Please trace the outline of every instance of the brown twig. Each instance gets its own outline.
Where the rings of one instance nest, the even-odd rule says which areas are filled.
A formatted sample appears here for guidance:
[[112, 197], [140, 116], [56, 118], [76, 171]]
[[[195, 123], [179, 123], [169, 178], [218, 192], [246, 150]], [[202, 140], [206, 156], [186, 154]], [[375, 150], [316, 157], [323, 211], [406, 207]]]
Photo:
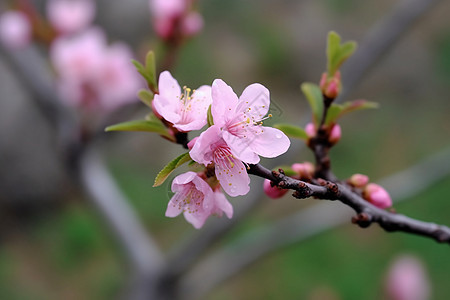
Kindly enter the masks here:
[[402, 231], [432, 238], [441, 243], [446, 243], [450, 244], [450, 228], [446, 226], [416, 220], [403, 215], [390, 212], [379, 208], [366, 201], [343, 184], [326, 181], [321, 185], [317, 185], [300, 181], [287, 176], [280, 169], [280, 172], [273, 172], [258, 164], [250, 166], [248, 173], [268, 179], [276, 183], [279, 188], [291, 189], [295, 191], [293, 197], [300, 198], [313, 197], [324, 200], [337, 200], [353, 208], [357, 214], [352, 220], [352, 222], [362, 227], [367, 227], [374, 223], [378, 223], [381, 227], [387, 231]]

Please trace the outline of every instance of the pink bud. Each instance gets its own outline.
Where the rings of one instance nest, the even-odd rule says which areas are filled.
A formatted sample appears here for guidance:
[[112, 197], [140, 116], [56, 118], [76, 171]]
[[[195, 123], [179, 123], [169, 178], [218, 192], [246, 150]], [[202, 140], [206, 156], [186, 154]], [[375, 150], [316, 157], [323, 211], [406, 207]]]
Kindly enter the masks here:
[[333, 99], [334, 99], [338, 96], [339, 92], [339, 85], [336, 79], [333, 78], [329, 83], [327, 87], [326, 86], [325, 94], [328, 98]]
[[387, 208], [392, 206], [392, 201], [390, 196], [386, 190], [382, 187], [380, 185], [373, 183], [369, 183], [366, 187], [363, 193], [363, 197], [368, 201], [374, 205], [382, 209]]
[[311, 138], [315, 137], [316, 133], [316, 129], [314, 124], [312, 123], [308, 123], [305, 127], [305, 131], [308, 137]]
[[95, 6], [95, 2], [91, 0], [51, 0], [47, 2], [47, 14], [50, 22], [56, 30], [62, 33], [72, 33], [80, 30], [88, 26], [94, 19], [96, 7]]
[[309, 162], [306, 162], [302, 163], [294, 163], [291, 167], [293, 171], [299, 174], [301, 178], [309, 178], [313, 177], [315, 170], [315, 168], [313, 164]]
[[266, 195], [273, 199], [277, 199], [280, 198], [287, 193], [288, 190], [286, 189], [282, 189], [276, 186], [271, 187], [271, 181], [267, 179], [265, 179], [263, 184], [263, 188]]
[[341, 128], [339, 124], [335, 124], [332, 129], [330, 133], [329, 142], [334, 145], [335, 144], [341, 139], [341, 134], [342, 136], [341, 129]]
[[199, 13], [195, 12], [190, 12], [187, 16], [183, 18], [181, 26], [181, 29], [184, 35], [188, 36], [192, 36], [196, 34], [202, 30], [204, 24], [202, 16]]
[[320, 88], [322, 91], [325, 90], [328, 78], [328, 76], [326, 72], [324, 72], [321, 77], [320, 82]]
[[404, 255], [396, 259], [390, 267], [385, 284], [385, 291], [389, 299], [394, 300], [425, 300], [430, 299], [430, 285], [429, 280], [422, 263], [416, 257]]
[[360, 188], [363, 187], [368, 184], [369, 180], [369, 177], [365, 175], [361, 174], [353, 174], [348, 181], [352, 186]]
[[196, 137], [192, 139], [187, 145], [189, 150], [193, 150], [192, 149], [194, 146], [198, 138], [199, 137]]
[[9, 11], [0, 16], [0, 37], [1, 41], [5, 44], [5, 46], [11, 49], [17, 49], [21, 48], [25, 46], [30, 42], [32, 34], [32, 30], [31, 25], [26, 15], [21, 12], [17, 11]]

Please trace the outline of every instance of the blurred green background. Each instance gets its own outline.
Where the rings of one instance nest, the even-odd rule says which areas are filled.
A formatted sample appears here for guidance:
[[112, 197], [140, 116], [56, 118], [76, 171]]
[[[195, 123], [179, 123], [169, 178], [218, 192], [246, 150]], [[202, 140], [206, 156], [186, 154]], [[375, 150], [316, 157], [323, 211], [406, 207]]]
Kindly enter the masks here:
[[[308, 106], [298, 87], [304, 81], [317, 82], [325, 68], [325, 47], [327, 31], [335, 30], [346, 40], [361, 41], [372, 26], [393, 7], [392, 1], [323, 0], [315, 1], [268, 1], [206, 0], [199, 3], [205, 19], [204, 32], [184, 46], [173, 74], [181, 83], [193, 87], [211, 83], [214, 78], [223, 78], [239, 95], [248, 84], [258, 81], [270, 89], [272, 99], [282, 111], [272, 122], [282, 121], [305, 125]], [[402, 170], [450, 145], [450, 25], [448, 18], [450, 2], [442, 1], [410, 30], [376, 66], [346, 100], [362, 98], [380, 103], [379, 110], [359, 112], [342, 119], [343, 139], [332, 151], [332, 168], [341, 179], [356, 173], [368, 174], [373, 182]], [[364, 230], [350, 224], [350, 219], [348, 224], [271, 254], [214, 290], [205, 299], [383, 299], [382, 288], [384, 276], [391, 261], [402, 253], [414, 254], [424, 262], [432, 282], [432, 299], [450, 299], [450, 253], [447, 245], [440, 245], [431, 240], [402, 233], [385, 233], [376, 225]], [[70, 192], [70, 196], [37, 214], [2, 213], [0, 255], [0, 299], [115, 299], [124, 286], [128, 269], [121, 252], [100, 216], [77, 192]], [[167, 184], [158, 188], [151, 188], [154, 177], [164, 164], [183, 151], [150, 133], [115, 133], [117, 138], [104, 148], [111, 170], [144, 224], [163, 248], [167, 250], [195, 230], [182, 218], [170, 219], [163, 217], [169, 196]], [[130, 42], [142, 53], [155, 46], [148, 15], [141, 13], [148, 1], [129, 2], [124, 11], [113, 8], [125, 6], [117, 1], [99, 1], [98, 23], [107, 27], [112, 37]], [[398, 212], [423, 220], [450, 225], [450, 175], [427, 190], [395, 206]], [[313, 200], [300, 201], [287, 196], [277, 201], [264, 199], [259, 207], [226, 238], [229, 243], [259, 225], [275, 220], [311, 204]], [[131, 20], [136, 13], [145, 18], [138, 24], [148, 24], [137, 32], [124, 29], [111, 21], [122, 13]], [[291, 163], [312, 160], [312, 155], [304, 148]], [[235, 205], [247, 199], [241, 197], [229, 200]], [[137, 42], [146, 38], [145, 45]], [[449, 167], [450, 161], [442, 161]]]

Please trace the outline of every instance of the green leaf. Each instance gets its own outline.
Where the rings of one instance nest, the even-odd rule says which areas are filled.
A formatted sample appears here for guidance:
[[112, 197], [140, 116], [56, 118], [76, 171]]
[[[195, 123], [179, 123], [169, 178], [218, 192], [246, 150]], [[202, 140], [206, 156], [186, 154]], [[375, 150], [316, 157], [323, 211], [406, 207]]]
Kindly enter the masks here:
[[341, 38], [336, 32], [332, 31], [331, 30], [328, 34], [327, 47], [327, 68], [329, 76], [335, 75], [333, 71], [332, 73], [333, 66], [334, 68], [335, 57], [338, 55]]
[[341, 45], [341, 38], [336, 32], [332, 31], [328, 33], [327, 52], [327, 64], [328, 76], [332, 77], [335, 73], [346, 60], [355, 52], [357, 47], [357, 43], [353, 41], [347, 42]]
[[155, 179], [155, 181], [153, 187], [155, 187], [159, 186], [164, 183], [164, 182], [173, 171], [180, 166], [187, 162], [191, 160], [191, 158], [188, 151], [185, 153], [179, 156], [167, 164], [158, 174]]
[[133, 65], [135, 66], [137, 70], [144, 78], [147, 81], [148, 85], [152, 91], [156, 91], [157, 90], [156, 77], [155, 60], [153, 51], [149, 51], [146, 56], [146, 63], [144, 67], [140, 62], [139, 62], [135, 60], [132, 60]]
[[154, 132], [159, 134], [163, 136], [172, 141], [175, 141], [175, 138], [171, 135], [169, 133], [167, 129], [162, 122], [158, 119], [154, 119], [150, 120], [142, 120], [130, 121], [117, 124], [109, 126], [105, 129], [106, 132], [115, 131], [139, 131]]
[[336, 122], [336, 120], [344, 115], [354, 111], [368, 109], [378, 108], [378, 104], [374, 102], [369, 101], [362, 99], [358, 100], [352, 101], [351, 102], [347, 102], [341, 105], [337, 104], [332, 104], [329, 110], [327, 115], [326, 122], [324, 122], [328, 125]]
[[304, 129], [300, 127], [294, 125], [288, 124], [275, 124], [274, 127], [284, 132], [288, 137], [295, 138], [307, 141], [308, 139], [308, 137]]
[[141, 89], [138, 93], [138, 98], [146, 105], [151, 108], [152, 107], [151, 103], [153, 99], [154, 95], [151, 91], [145, 89]]
[[314, 122], [316, 126], [318, 126], [322, 118], [324, 107], [323, 98], [322, 93], [318, 85], [311, 83], [304, 83], [300, 86], [307, 99], [310, 105], [313, 115], [313, 122]]
[[156, 76], [156, 69], [155, 56], [153, 51], [149, 51], [146, 56], [146, 64], [145, 68], [146, 72], [148, 75], [148, 84], [152, 91], [156, 91], [157, 89]]
[[212, 114], [211, 109], [211, 104], [208, 108], [207, 115], [207, 119], [208, 125], [209, 127], [214, 125], [214, 123]]

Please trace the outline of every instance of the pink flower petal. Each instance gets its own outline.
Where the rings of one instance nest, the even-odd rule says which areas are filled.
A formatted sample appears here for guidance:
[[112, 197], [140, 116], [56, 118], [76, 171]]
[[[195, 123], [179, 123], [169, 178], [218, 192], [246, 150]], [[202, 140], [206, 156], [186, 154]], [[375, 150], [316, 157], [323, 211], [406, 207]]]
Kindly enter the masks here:
[[225, 164], [216, 163], [215, 168], [215, 172], [216, 176], [225, 192], [229, 195], [233, 197], [247, 194], [250, 189], [249, 185], [250, 179], [247, 173], [246, 168], [240, 160], [235, 158], [229, 157], [229, 162]]
[[223, 193], [219, 190], [218, 190], [214, 192], [215, 202], [216, 209], [212, 213], [219, 215], [217, 216], [222, 216], [223, 211], [227, 216], [228, 218], [232, 218], [233, 214], [233, 208], [232, 206]]
[[191, 151], [189, 152], [192, 159], [198, 163], [206, 165], [212, 163], [213, 159], [212, 147], [216, 143], [221, 139], [220, 134], [219, 136], [220, 131], [219, 127], [214, 125], [209, 128], [205, 131], [201, 133]]
[[224, 81], [220, 79], [215, 79], [212, 85], [212, 98], [213, 104], [211, 110], [215, 126], [216, 125], [223, 126], [227, 121], [234, 117], [236, 105], [238, 104], [238, 98], [230, 86], [227, 85]]
[[264, 157], [271, 158], [276, 157], [284, 153], [289, 149], [290, 145], [290, 141], [288, 137], [281, 131], [275, 128], [269, 127], [265, 127], [261, 126], [258, 133], [255, 137], [250, 146], [253, 151], [259, 155]]
[[251, 121], [259, 121], [267, 115], [269, 109], [270, 103], [270, 95], [269, 90], [262, 85], [257, 83], [255, 83], [248, 86], [243, 92], [239, 99], [239, 104], [236, 111], [243, 112], [245, 116], [250, 118]]
[[[245, 139], [239, 137], [232, 134], [227, 131], [223, 131], [222, 134], [223, 138], [227, 144], [230, 148], [234, 156], [247, 163], [252, 164], [257, 164], [260, 160], [259, 156], [255, 153], [251, 147], [253, 140], [252, 138]], [[254, 135], [251, 131], [248, 135]]]

